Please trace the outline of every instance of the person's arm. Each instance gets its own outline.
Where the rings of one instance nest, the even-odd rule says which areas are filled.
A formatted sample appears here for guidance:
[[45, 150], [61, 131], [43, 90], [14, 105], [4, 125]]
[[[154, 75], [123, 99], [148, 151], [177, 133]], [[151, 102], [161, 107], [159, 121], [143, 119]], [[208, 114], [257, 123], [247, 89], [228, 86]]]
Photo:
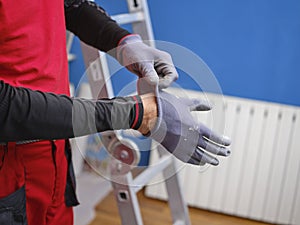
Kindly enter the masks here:
[[226, 137], [215, 133], [205, 126], [194, 120], [190, 112], [195, 111], [209, 110], [210, 106], [206, 103], [196, 99], [182, 99], [163, 92], [157, 92], [156, 97], [152, 94], [145, 94], [140, 96], [122, 97], [92, 101], [92, 100], [72, 98], [66, 96], [40, 92], [24, 88], [17, 88], [0, 81], [0, 142], [20, 141], [42, 139], [62, 139], [76, 137], [91, 134], [108, 130], [131, 129], [136, 129], [146, 136], [150, 137], [159, 143], [180, 160], [191, 164], [202, 165], [208, 163], [214, 165], [218, 165], [218, 160], [209, 154], [228, 156], [230, 153], [230, 140]]
[[[63, 95], [58, 95], [50, 93], [45, 93], [24, 88], [17, 88], [0, 81], [0, 142], [19, 141], [41, 139], [62, 139], [76, 137], [104, 131], [108, 130], [127, 129], [131, 128], [140, 130], [143, 133], [149, 132], [148, 123], [149, 118], [156, 118], [156, 104], [154, 98], [146, 98], [142, 96], [118, 97], [111, 99], [92, 100], [73, 98]], [[145, 106], [144, 110], [143, 101]]]
[[120, 40], [125, 36], [130, 34], [128, 31], [120, 27], [115, 21], [110, 18], [103, 8], [102, 8], [95, 3], [87, 0], [65, 0], [65, 14], [66, 26], [68, 30], [72, 32], [77, 36], [84, 42], [102, 51], [107, 52], [112, 49], [116, 48]]
[[65, 13], [66, 27], [84, 42], [102, 51], [107, 52], [114, 57], [124, 66], [130, 71], [142, 78], [147, 79], [150, 84], [154, 85], [158, 84], [160, 88], [165, 88], [171, 85], [172, 82], [178, 78], [178, 74], [169, 54], [144, 44], [140, 36], [136, 34], [131, 34], [126, 30], [120, 27], [115, 21], [111, 19], [103, 9], [95, 3], [87, 0], [65, 0]]

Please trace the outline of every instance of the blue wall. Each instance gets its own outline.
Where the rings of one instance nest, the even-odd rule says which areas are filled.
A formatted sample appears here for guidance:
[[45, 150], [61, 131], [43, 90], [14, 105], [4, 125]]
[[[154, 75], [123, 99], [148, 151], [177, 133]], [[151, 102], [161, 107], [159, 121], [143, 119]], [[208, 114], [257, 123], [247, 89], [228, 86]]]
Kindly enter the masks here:
[[[224, 94], [269, 101], [300, 106], [300, 1], [296, 0], [216, 0], [170, 1], [148, 0], [155, 37], [157, 39], [176, 43], [190, 49], [204, 60], [216, 75]], [[101, 4], [111, 14], [126, 12], [126, 0], [106, 1], [102, 0]], [[80, 58], [70, 64], [71, 80], [76, 83], [83, 72]], [[195, 88], [187, 81], [180, 78], [181, 85], [188, 88]], [[77, 56], [80, 52], [75, 42], [73, 51]], [[115, 89], [121, 88], [124, 83], [113, 84]]]

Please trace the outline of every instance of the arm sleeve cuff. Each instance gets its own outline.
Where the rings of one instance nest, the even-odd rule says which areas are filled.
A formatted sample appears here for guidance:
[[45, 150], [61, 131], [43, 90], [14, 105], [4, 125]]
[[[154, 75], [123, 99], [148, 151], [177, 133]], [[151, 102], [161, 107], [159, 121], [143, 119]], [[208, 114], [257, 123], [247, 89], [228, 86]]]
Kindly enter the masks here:
[[135, 103], [134, 107], [132, 107], [130, 119], [130, 126], [131, 128], [136, 130], [141, 126], [143, 118], [143, 110], [144, 112], [142, 101], [139, 95], [132, 97], [135, 102]]

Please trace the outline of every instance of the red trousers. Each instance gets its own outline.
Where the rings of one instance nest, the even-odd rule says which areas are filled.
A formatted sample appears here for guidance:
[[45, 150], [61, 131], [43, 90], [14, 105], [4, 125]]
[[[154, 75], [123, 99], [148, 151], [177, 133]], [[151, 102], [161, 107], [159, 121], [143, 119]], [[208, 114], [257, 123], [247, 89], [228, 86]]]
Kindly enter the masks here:
[[65, 142], [63, 139], [58, 141], [43, 141], [27, 144], [16, 145], [15, 143], [9, 143], [6, 146], [0, 145], [0, 199], [5, 197], [13, 193], [25, 185], [26, 201], [26, 213], [28, 225], [73, 225], [73, 212], [71, 207], [66, 207], [64, 196], [66, 184], [67, 168], [67, 161], [64, 154]]

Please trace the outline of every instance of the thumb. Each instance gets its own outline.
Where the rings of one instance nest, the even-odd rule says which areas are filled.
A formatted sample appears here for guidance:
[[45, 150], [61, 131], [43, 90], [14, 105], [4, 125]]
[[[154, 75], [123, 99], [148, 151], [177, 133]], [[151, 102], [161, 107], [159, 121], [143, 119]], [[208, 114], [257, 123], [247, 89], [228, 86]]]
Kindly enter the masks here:
[[185, 99], [182, 99], [185, 103], [190, 109], [190, 111], [207, 111], [212, 109], [212, 106], [210, 102], [205, 100], [195, 99], [196, 98], [191, 99], [187, 98], [183, 98]]
[[141, 74], [140, 74], [143, 79], [148, 82], [148, 84], [152, 86], [153, 85], [158, 85], [159, 79], [158, 75], [152, 63], [150, 62], [145, 62], [147, 63], [143, 63], [142, 66], [141, 71], [140, 69]]
[[137, 82], [137, 90], [139, 95], [150, 93], [154, 93], [156, 95], [158, 90], [158, 86], [155, 84], [149, 82], [149, 78], [148, 80], [145, 76], [144, 78], [139, 78]]

